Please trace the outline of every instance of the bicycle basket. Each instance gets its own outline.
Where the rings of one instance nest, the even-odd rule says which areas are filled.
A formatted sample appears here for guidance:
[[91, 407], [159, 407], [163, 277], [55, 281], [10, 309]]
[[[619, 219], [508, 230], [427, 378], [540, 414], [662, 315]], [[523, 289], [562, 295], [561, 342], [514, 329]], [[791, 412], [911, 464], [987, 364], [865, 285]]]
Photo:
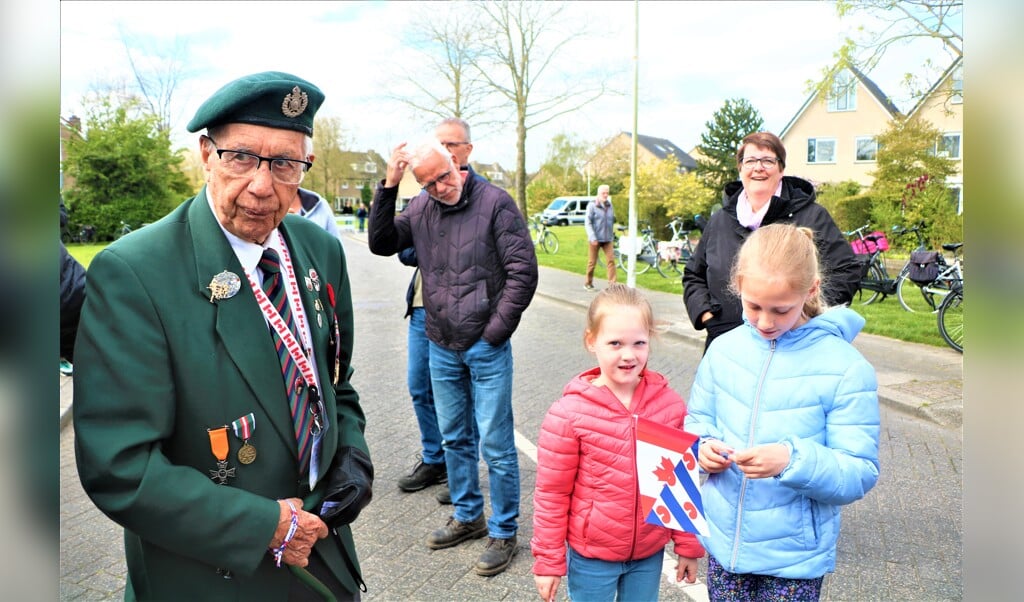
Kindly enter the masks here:
[[682, 241], [658, 241], [658, 254], [659, 258], [665, 261], [670, 261], [674, 262], [680, 260], [682, 253]]
[[913, 282], [919, 285], [926, 285], [935, 281], [939, 274], [940, 253], [932, 251], [916, 251], [911, 253], [910, 262], [910, 267], [907, 276]]
[[880, 231], [874, 231], [866, 236], [863, 240], [859, 239], [855, 240], [850, 243], [855, 254], [873, 254], [876, 250], [887, 251], [889, 248], [889, 244], [884, 232]]

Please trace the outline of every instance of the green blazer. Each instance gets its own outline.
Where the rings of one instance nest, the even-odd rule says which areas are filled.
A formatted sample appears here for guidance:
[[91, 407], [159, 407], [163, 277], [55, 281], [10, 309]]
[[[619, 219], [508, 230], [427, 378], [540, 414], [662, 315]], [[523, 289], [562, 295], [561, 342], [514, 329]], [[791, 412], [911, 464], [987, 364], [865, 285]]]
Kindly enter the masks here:
[[[285, 600], [292, 572], [275, 566], [266, 549], [279, 520], [278, 499], [298, 496], [311, 512], [323, 498], [324, 477], [312, 493], [299, 475], [296, 443], [279, 363], [268, 328], [243, 271], [208, 204], [205, 189], [164, 218], [108, 246], [91, 261], [76, 350], [73, 411], [77, 466], [84, 489], [99, 509], [124, 528], [128, 578], [126, 600]], [[341, 242], [304, 218], [288, 215], [279, 227], [290, 251], [312, 335], [323, 398], [331, 423], [322, 443], [322, 475], [329, 474], [338, 451], [347, 445], [369, 452], [364, 436], [365, 418], [350, 382], [353, 327], [351, 293]], [[210, 471], [217, 468], [206, 429], [226, 425], [252, 412], [257, 426], [250, 441], [258, 451], [255, 461], [244, 466], [235, 458], [241, 443], [229, 429], [229, 463], [236, 473], [224, 486], [211, 480]], [[346, 525], [314, 548], [351, 592], [360, 580], [351, 531]], [[241, 288], [233, 297], [210, 301], [212, 276], [226, 270], [240, 276]], [[308, 289], [303, 279], [314, 268], [320, 282], [319, 291]], [[336, 349], [340, 350], [340, 375], [333, 387]], [[333, 287], [337, 304], [331, 304], [327, 283]], [[334, 345], [335, 319], [341, 336]]]

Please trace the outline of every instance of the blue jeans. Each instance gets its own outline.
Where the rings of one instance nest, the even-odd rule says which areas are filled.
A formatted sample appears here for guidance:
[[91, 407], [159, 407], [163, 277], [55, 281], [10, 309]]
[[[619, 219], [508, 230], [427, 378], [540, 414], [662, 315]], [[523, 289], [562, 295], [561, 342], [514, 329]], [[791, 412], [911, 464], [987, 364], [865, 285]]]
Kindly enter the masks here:
[[612, 562], [584, 557], [569, 546], [567, 557], [567, 586], [569, 598], [574, 601], [584, 602], [642, 601], [657, 601], [659, 596], [664, 549], [645, 559], [621, 562]]
[[492, 514], [488, 521], [489, 537], [506, 539], [516, 535], [518, 526], [520, 487], [518, 456], [515, 446], [512, 401], [513, 359], [509, 340], [494, 348], [481, 338], [465, 351], [453, 351], [430, 341], [430, 369], [438, 421], [442, 435], [455, 520], [469, 522], [482, 516], [484, 502], [480, 487], [477, 463], [477, 448], [473, 436], [472, 425], [475, 419], [480, 441], [480, 452], [488, 469]]
[[429, 340], [425, 333], [425, 308], [415, 307], [409, 319], [408, 334], [408, 351], [407, 384], [420, 431], [423, 463], [436, 465], [445, 463], [441, 434], [438, 424], [430, 377], [429, 352]]

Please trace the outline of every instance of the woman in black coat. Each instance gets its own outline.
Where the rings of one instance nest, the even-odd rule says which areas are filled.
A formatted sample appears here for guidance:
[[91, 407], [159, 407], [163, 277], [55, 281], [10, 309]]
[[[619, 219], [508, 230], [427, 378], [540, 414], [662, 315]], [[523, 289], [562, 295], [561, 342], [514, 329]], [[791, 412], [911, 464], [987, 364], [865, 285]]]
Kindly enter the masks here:
[[683, 278], [684, 300], [689, 317], [695, 329], [707, 329], [705, 350], [714, 338], [742, 324], [742, 310], [739, 298], [729, 289], [730, 273], [738, 249], [754, 229], [773, 223], [789, 223], [810, 228], [814, 231], [824, 274], [823, 291], [828, 305], [848, 304], [856, 291], [861, 275], [861, 269], [849, 244], [826, 209], [815, 202], [816, 195], [812, 184], [804, 179], [784, 175], [786, 151], [780, 139], [769, 132], [757, 132], [744, 138], [736, 154], [741, 181], [727, 184], [724, 191], [722, 209], [712, 215], [693, 254], [685, 266]]

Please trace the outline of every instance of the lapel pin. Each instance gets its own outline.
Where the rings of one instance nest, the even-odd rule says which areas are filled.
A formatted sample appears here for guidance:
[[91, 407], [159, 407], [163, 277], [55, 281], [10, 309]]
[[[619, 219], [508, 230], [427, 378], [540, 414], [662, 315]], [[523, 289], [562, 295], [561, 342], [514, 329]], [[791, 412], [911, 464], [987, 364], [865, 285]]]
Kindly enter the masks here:
[[241, 281], [239, 276], [231, 272], [225, 270], [215, 275], [207, 287], [211, 291], [210, 302], [214, 303], [219, 300], [231, 298], [240, 291]]

